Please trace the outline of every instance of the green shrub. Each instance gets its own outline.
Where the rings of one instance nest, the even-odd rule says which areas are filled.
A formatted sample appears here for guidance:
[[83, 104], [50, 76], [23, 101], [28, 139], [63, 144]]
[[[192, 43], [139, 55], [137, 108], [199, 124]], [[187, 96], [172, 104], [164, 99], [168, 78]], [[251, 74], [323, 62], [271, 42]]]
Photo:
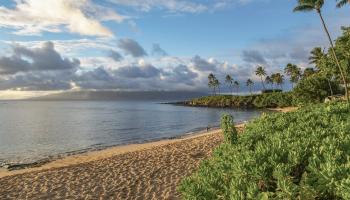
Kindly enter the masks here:
[[238, 134], [234, 124], [233, 116], [229, 115], [226, 114], [222, 116], [221, 121], [221, 127], [223, 131], [224, 137], [225, 142], [230, 144], [234, 144], [237, 142], [238, 138]]
[[303, 104], [314, 103], [319, 103], [324, 101], [326, 97], [331, 95], [331, 91], [330, 87], [332, 87], [334, 94], [336, 94], [340, 92], [339, 87], [336, 83], [327, 79], [323, 77], [317, 76], [311, 76], [309, 77], [304, 79], [300, 81], [294, 89], [293, 91], [294, 97], [298, 102]]
[[295, 112], [282, 114], [278, 113], [266, 115], [248, 124], [245, 131], [240, 136], [236, 145], [230, 145], [225, 143], [215, 150], [212, 158], [203, 162], [197, 172], [183, 181], [179, 189], [184, 199], [231, 199], [238, 200], [271, 199], [277, 200], [281, 199], [332, 200], [350, 199], [350, 113], [345, 104], [339, 103], [323, 104], [301, 109]]

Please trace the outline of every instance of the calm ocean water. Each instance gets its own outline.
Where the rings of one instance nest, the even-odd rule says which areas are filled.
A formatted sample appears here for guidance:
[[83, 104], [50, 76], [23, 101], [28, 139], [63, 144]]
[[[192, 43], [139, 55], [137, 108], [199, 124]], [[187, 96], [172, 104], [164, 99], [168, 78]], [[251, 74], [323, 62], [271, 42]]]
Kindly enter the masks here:
[[106, 102], [82, 101], [0, 101], [0, 165], [30, 163], [44, 159], [52, 159], [60, 156], [92, 150], [105, 148], [110, 146], [133, 143], [140, 143], [149, 141], [175, 137], [183, 135], [203, 129], [208, 125], [213, 126], [219, 125], [219, 120], [222, 113], [226, 112], [232, 114], [237, 122], [248, 120], [259, 115], [261, 111], [233, 110], [209, 108], [198, 108], [169, 105], [152, 102], [143, 102], [133, 101], [129, 102], [113, 101]]

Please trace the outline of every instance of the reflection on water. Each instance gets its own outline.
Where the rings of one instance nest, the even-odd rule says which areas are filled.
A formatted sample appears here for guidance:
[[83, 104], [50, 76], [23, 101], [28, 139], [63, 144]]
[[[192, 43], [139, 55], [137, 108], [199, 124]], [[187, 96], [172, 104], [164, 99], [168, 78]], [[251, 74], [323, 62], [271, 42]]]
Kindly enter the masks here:
[[52, 102], [10, 101], [8, 102], [0, 102], [0, 165], [7, 163], [25, 163], [34, 161], [72, 152], [77, 152], [101, 148], [116, 145], [132, 143], [138, 143], [165, 138], [176, 137], [209, 126], [218, 126], [221, 113], [226, 112], [231, 114], [235, 117], [235, 121], [245, 121], [260, 114], [260, 111], [232, 110], [205, 108], [199, 108], [185, 107], [145, 102], [92, 102], [84, 101], [80, 102], [76, 101], [70, 102]]

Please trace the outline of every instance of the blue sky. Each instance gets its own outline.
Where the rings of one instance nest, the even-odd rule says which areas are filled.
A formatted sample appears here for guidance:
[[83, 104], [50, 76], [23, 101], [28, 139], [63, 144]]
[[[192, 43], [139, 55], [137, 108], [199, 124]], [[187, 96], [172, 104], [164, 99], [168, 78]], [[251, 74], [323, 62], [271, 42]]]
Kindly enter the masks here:
[[[0, 44], [2, 48], [0, 62], [0, 90], [33, 91], [57, 91], [77, 89], [149, 90], [206, 90], [206, 76], [211, 72], [216, 73], [219, 78], [231, 73], [236, 80], [243, 82], [248, 78], [258, 81], [253, 72], [256, 65], [264, 65], [269, 73], [280, 70], [290, 61], [302, 67], [307, 67], [307, 55], [311, 48], [318, 46], [327, 47], [327, 41], [316, 13], [292, 13], [293, 8], [296, 4], [296, 0], [166, 0], [53, 0], [49, 1], [33, 0], [0, 0]], [[335, 1], [328, 1], [322, 10], [334, 38], [340, 34], [340, 26], [349, 26], [350, 18], [349, 6], [339, 9], [335, 8]], [[112, 59], [111, 52], [117, 53], [121, 59]], [[141, 50], [141, 55], [134, 52]], [[258, 82], [255, 89], [259, 89]]]

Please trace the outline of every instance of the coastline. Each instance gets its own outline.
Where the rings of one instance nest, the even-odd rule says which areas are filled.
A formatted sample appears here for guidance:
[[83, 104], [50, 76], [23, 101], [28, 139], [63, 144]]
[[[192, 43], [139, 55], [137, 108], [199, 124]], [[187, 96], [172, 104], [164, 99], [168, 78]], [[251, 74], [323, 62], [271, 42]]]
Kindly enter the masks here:
[[[91, 199], [179, 199], [180, 195], [177, 191], [177, 187], [183, 179], [193, 173], [198, 168], [200, 163], [211, 156], [214, 149], [222, 143], [223, 139], [220, 129], [207, 132], [197, 133], [180, 138], [164, 140], [142, 144], [137, 144], [115, 147], [104, 150], [71, 156], [45, 164], [41, 167], [5, 172], [1, 172], [0, 183], [0, 199]], [[245, 124], [239, 124], [238, 128], [241, 131]]]
[[[124, 154], [132, 152], [142, 151], [165, 145], [167, 145], [188, 140], [210, 135], [216, 134], [221, 132], [221, 129], [218, 127], [214, 127], [209, 130], [211, 131], [202, 130], [188, 133], [178, 137], [174, 138], [163, 139], [155, 141], [143, 143], [120, 145], [116, 146], [108, 147], [104, 149], [96, 150], [80, 153], [72, 155], [68, 155], [61, 158], [46, 161], [46, 160], [42, 163], [35, 162], [32, 164], [24, 164], [24, 168], [10, 170], [5, 168], [0, 168], [0, 178], [26, 173], [35, 172], [43, 170], [49, 170], [55, 168], [66, 167], [70, 166], [99, 160], [109, 158], [115, 156]], [[237, 123], [236, 127], [241, 129], [245, 124], [247, 122], [240, 122], [242, 123]]]

